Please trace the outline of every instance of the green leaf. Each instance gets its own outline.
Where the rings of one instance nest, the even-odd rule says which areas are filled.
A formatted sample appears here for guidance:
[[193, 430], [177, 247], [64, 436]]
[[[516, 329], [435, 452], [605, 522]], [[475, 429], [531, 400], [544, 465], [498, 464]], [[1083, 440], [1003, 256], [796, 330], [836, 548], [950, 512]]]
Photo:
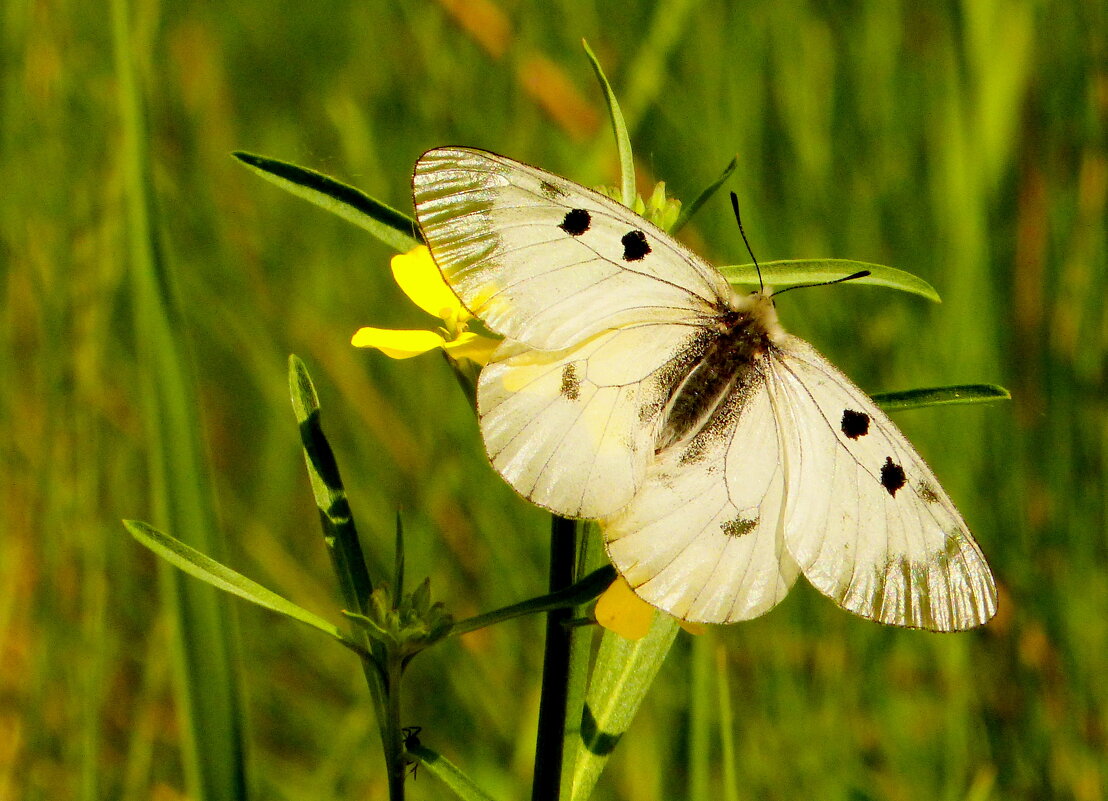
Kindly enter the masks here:
[[422, 238], [415, 220], [357, 189], [313, 170], [263, 156], [238, 151], [231, 154], [260, 176], [295, 195], [313, 203], [364, 229], [388, 246], [399, 252], [406, 252], [421, 243]]
[[324, 632], [348, 647], [360, 650], [346, 638], [340, 629], [317, 615], [306, 610], [199, 551], [141, 521], [123, 520], [125, 526], [134, 539], [174, 566], [216, 588], [241, 598], [261, 607], [286, 616]]
[[[863, 270], [868, 270], [870, 275], [854, 279], [849, 283], [881, 286], [899, 290], [924, 297], [934, 302], [941, 302], [939, 295], [929, 283], [911, 273], [888, 266], [843, 259], [801, 259], [775, 261], [760, 263], [762, 278], [765, 285], [778, 289], [802, 285], [823, 283], [841, 279]], [[732, 285], [759, 287], [758, 272], [753, 264], [723, 266], [718, 268]]]
[[621, 202], [629, 208], [633, 207], [637, 197], [634, 162], [630, 139], [625, 120], [614, 92], [606, 77], [598, 60], [586, 41], [582, 39], [582, 44], [604, 94], [619, 155], [621, 182], [620, 186]]
[[450, 634], [460, 635], [510, 619], [526, 615], [579, 605], [595, 598], [610, 586], [616, 577], [616, 570], [610, 565], [606, 565], [594, 571], [568, 588], [460, 621], [453, 625]]
[[[322, 429], [318, 396], [305, 365], [296, 355], [290, 355], [288, 377], [293, 408], [299, 428], [304, 457], [320, 518], [325, 542], [346, 608], [354, 614], [370, 617], [374, 589], [334, 454]], [[362, 659], [362, 667], [377, 715], [378, 728], [384, 750], [391, 796], [402, 787], [403, 777], [395, 768], [400, 758], [400, 740], [392, 704], [383, 672], [387, 663], [386, 650], [381, 641], [370, 638], [363, 628], [354, 632], [360, 646], [370, 657]]]
[[296, 355], [290, 355], [288, 377], [293, 408], [299, 428], [304, 457], [333, 568], [338, 577], [344, 604], [352, 612], [366, 614], [369, 609], [366, 605], [374, 587], [367, 568], [360, 541], [336, 460], [321, 425], [318, 397], [305, 364]]
[[450, 788], [461, 801], [493, 801], [492, 797], [479, 788], [474, 782], [455, 765], [440, 754], [431, 749], [421, 745], [416, 745], [407, 749], [408, 753], [418, 758], [422, 766], [430, 773], [434, 775]]
[[344, 610], [343, 614], [349, 619], [359, 624], [368, 636], [383, 646], [393, 648], [400, 644], [394, 634], [381, 626], [374, 618]]
[[637, 641], [629, 641], [610, 631], [605, 632], [596, 660], [581, 726], [582, 747], [579, 751], [573, 774], [571, 801], [584, 801], [590, 796], [607, 761], [619, 740], [630, 724], [671, 647], [679, 629], [678, 622], [671, 616], [657, 613], [647, 636]]
[[690, 203], [683, 206], [679, 216], [669, 231], [670, 235], [674, 235], [683, 228], [696, 212], [712, 197], [731, 175], [737, 166], [737, 156], [729, 163], [718, 178], [710, 184]]
[[879, 393], [872, 396], [872, 400], [885, 411], [900, 411], [932, 406], [986, 403], [1012, 399], [1009, 391], [999, 385], [983, 384], [968, 384], [916, 389], [898, 392]]

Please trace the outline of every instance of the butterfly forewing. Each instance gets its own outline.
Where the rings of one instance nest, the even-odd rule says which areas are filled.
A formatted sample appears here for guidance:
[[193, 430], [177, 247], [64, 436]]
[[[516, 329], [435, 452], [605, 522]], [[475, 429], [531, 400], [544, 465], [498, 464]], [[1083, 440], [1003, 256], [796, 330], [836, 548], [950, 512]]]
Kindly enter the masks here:
[[871, 400], [804, 341], [791, 337], [770, 355], [772, 370], [770, 385], [777, 418], [783, 429], [787, 502], [785, 521], [787, 547], [808, 581], [849, 611], [884, 623], [942, 631], [964, 629], [985, 623], [996, 611], [996, 592], [991, 572], [959, 513], [930, 469], [899, 430]]
[[413, 180], [416, 215], [425, 238], [445, 278], [467, 307], [495, 331], [539, 349], [559, 351], [605, 330], [630, 324], [661, 323], [697, 325], [718, 314], [731, 290], [718, 272], [641, 217], [611, 199], [554, 175], [486, 152], [461, 148], [442, 148], [426, 152], [416, 164]]

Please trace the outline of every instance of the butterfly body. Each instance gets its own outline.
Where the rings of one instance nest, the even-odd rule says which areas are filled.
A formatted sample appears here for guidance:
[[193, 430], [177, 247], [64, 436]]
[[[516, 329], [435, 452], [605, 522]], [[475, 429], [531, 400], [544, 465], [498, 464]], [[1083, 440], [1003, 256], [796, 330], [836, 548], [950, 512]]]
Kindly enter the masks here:
[[688, 365], [688, 372], [682, 379], [670, 382], [673, 392], [663, 416], [663, 424], [655, 449], [659, 452], [702, 427], [736, 387], [749, 379], [749, 374], [759, 360], [785, 336], [769, 295], [759, 291], [745, 297], [733, 294], [728, 304], [722, 309], [715, 325], [705, 327], [703, 341], [696, 343], [680, 361]]
[[806, 342], [783, 331], [770, 293], [737, 294], [719, 272], [644, 219], [604, 196], [547, 172], [484, 151], [441, 147], [418, 160], [413, 180], [417, 219], [442, 275], [470, 310], [506, 338], [478, 378], [478, 413], [485, 446], [493, 467], [524, 497], [563, 516], [598, 519], [612, 561], [641, 598], [678, 617], [702, 622], [732, 622], [758, 616], [779, 603], [799, 574], [845, 609], [884, 623], [951, 631], [981, 624], [995, 612], [995, 589], [989, 568], [957, 510], [906, 438], [868, 397]]

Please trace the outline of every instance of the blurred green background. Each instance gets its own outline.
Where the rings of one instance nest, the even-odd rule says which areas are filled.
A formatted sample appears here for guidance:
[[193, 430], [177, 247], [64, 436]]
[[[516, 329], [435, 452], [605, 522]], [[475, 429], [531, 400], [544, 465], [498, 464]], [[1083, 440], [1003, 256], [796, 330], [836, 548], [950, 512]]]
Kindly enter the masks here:
[[[780, 315], [870, 392], [960, 382], [1001, 382], [1014, 393], [1011, 404], [912, 411], [897, 417], [961, 508], [999, 578], [1001, 612], [985, 629], [951, 637], [887, 629], [843, 613], [802, 583], [767, 617], [679, 642], [600, 785], [597, 798], [648, 801], [721, 788], [720, 739], [689, 742], [689, 677], [725, 665], [735, 719], [736, 799], [1104, 799], [1108, 780], [1108, 665], [1106, 197], [1108, 182], [1108, 7], [1102, 1], [826, 2], [431, 0], [287, 3], [232, 2], [134, 3], [131, 18], [163, 248], [186, 314], [175, 329], [198, 371], [198, 409], [228, 561], [247, 575], [337, 622], [339, 607], [287, 400], [286, 355], [306, 360], [321, 394], [324, 416], [374, 565], [388, 562], [395, 511], [405, 514], [410, 576], [431, 575], [433, 590], [460, 617], [540, 593], [545, 585], [547, 518], [518, 499], [487, 467], [472, 414], [440, 358], [398, 362], [348, 346], [358, 326], [427, 328], [431, 323], [391, 282], [388, 250], [360, 230], [260, 181], [228, 156], [238, 148], [318, 168], [410, 212], [410, 166], [424, 149], [449, 143], [482, 146], [591, 184], [615, 182], [617, 165], [600, 95], [579, 42], [588, 38], [625, 106], [644, 191], [658, 179], [688, 201], [738, 153], [735, 189], [758, 258], [841, 257], [889, 264], [923, 275], [945, 297], [942, 306], [875, 288], [846, 286], [789, 294]], [[2, 14], [0, 417], [3, 423], [0, 522], [0, 798], [182, 798], [184, 781], [167, 627], [154, 559], [123, 532], [120, 517], [166, 524], [151, 503], [149, 466], [157, 447], [144, 422], [143, 362], [132, 311], [125, 148], [110, 25], [100, 4], [6, 0]], [[376, 729], [356, 660], [307, 629], [235, 601], [254, 788], [260, 799], [384, 799]], [[531, 618], [451, 641], [414, 661], [403, 718], [500, 800], [526, 797], [533, 754], [542, 622]], [[717, 264], [748, 260], [722, 194], [682, 235]], [[414, 799], [449, 797], [432, 776], [409, 783]]]

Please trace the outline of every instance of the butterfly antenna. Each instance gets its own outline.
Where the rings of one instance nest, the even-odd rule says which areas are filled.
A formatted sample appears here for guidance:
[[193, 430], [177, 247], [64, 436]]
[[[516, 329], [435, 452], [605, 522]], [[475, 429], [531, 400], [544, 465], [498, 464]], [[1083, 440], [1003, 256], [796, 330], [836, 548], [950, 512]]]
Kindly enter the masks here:
[[760, 270], [760, 267], [750, 245], [745, 233], [741, 219], [738, 201], [736, 193], [732, 191], [730, 195], [732, 206], [739, 230], [745, 245], [755, 265], [759, 279], [760, 291], [764, 292], [764, 284]]
[[847, 276], [828, 281], [802, 285], [791, 286], [774, 293], [773, 298], [788, 291], [798, 289], [825, 286], [841, 283], [866, 277], [872, 274], [870, 270], [862, 270]]

